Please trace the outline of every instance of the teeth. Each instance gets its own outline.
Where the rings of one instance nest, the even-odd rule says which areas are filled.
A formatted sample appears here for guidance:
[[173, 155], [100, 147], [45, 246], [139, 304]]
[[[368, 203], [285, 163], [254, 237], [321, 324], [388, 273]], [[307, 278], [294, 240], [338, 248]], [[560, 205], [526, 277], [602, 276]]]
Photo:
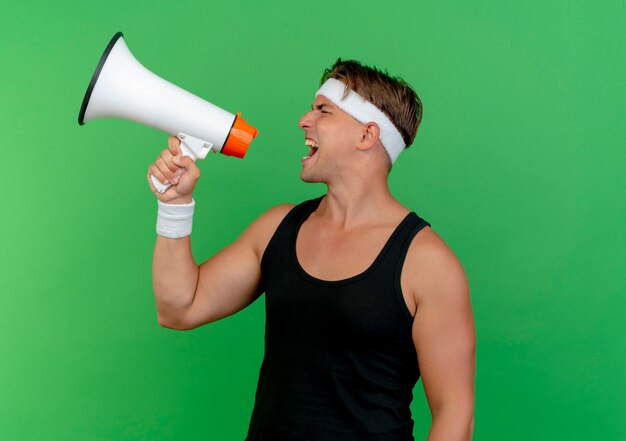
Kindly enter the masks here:
[[310, 139], [306, 139], [304, 144], [310, 147], [317, 148], [318, 146], [316, 142]]
[[311, 150], [308, 155], [304, 156], [303, 159], [307, 159], [311, 157], [314, 152], [317, 151], [318, 147], [318, 144], [314, 140], [306, 138], [305, 141], [305, 145], [311, 148]]

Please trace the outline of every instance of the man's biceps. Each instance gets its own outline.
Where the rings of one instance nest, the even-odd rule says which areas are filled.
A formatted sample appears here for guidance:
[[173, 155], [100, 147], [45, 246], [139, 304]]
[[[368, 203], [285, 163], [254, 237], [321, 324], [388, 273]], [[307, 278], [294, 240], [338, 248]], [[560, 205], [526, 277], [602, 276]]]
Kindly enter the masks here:
[[424, 323], [424, 328], [414, 327], [413, 337], [423, 380], [435, 384], [449, 381], [456, 384], [456, 380], [463, 381], [466, 375], [473, 371], [473, 366], [475, 362], [475, 350], [476, 344], [473, 320], [469, 317], [463, 320], [450, 323], [439, 323], [435, 320], [430, 323]]
[[222, 272], [235, 271], [242, 267], [258, 265], [258, 260], [252, 246], [244, 240], [240, 238], [226, 247], [204, 262], [200, 266], [200, 270], [206, 272]]
[[192, 321], [202, 324], [212, 322], [235, 313], [247, 306], [253, 299], [260, 280], [260, 268], [252, 263], [250, 258], [246, 259], [249, 263], [244, 265], [241, 260], [237, 258], [237, 253], [231, 254], [227, 252], [223, 252], [201, 265], [198, 285], [193, 304], [189, 312]]
[[413, 326], [413, 339], [418, 354], [431, 355], [447, 359], [458, 357], [463, 358], [474, 351], [475, 345], [475, 327], [471, 307], [457, 304], [451, 306], [432, 304], [418, 309]]
[[233, 285], [239, 287], [243, 284], [247, 285], [252, 284], [260, 277], [260, 263], [257, 254], [251, 245], [244, 241], [237, 241], [219, 252], [200, 266], [200, 281], [217, 288], [223, 287], [225, 284], [227, 288]]

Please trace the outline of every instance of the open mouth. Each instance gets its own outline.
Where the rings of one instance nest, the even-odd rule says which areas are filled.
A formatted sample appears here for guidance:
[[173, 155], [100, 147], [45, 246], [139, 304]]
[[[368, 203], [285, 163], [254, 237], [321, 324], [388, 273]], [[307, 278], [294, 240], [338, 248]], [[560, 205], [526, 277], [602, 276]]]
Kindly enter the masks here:
[[305, 145], [309, 147], [309, 154], [302, 159], [307, 159], [313, 156], [317, 152], [318, 148], [317, 142], [313, 141], [315, 140], [309, 139], [307, 138], [305, 141]]

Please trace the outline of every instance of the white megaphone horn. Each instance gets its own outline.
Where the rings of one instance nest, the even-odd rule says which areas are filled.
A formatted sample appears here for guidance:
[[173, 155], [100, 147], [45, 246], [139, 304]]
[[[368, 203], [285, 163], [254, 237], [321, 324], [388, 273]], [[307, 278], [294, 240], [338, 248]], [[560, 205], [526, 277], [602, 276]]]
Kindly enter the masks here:
[[[189, 156], [194, 160], [204, 159], [210, 150], [227, 155], [243, 158], [253, 138], [257, 136], [258, 131], [244, 120], [239, 113], [235, 115], [220, 108], [159, 77], [147, 69], [136, 60], [125, 43], [122, 32], [117, 32], [107, 46], [95, 70], [81, 106], [78, 121], [80, 125], [95, 119], [106, 118], [122, 118], [138, 122], [178, 137], [181, 141], [181, 150], [185, 156]], [[152, 175], [152, 181], [159, 192], [164, 192], [171, 184], [164, 185]]]

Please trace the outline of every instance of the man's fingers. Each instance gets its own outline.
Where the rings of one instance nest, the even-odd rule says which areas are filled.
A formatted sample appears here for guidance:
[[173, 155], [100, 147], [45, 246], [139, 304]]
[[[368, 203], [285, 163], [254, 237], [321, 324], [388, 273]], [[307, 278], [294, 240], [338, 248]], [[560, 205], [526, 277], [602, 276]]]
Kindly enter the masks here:
[[149, 171], [148, 178], [150, 182], [151, 186], [152, 186], [151, 178], [149, 177], [153, 176], [159, 181], [164, 184], [166, 184], [170, 183], [167, 177], [157, 168], [155, 164], [153, 164], [149, 167]]
[[155, 163], [156, 166], [169, 182], [174, 183], [180, 175], [178, 167], [170, 167], [166, 161], [160, 156]]
[[182, 153], [180, 147], [180, 140], [173, 136], [168, 138], [168, 148], [172, 155], [172, 156], [176, 156], [181, 154]]
[[[174, 136], [168, 139], [168, 148], [162, 151], [153, 164], [151, 164], [148, 170], [148, 177], [151, 190], [162, 200], [161, 196], [169, 192], [170, 196], [174, 194], [181, 196], [191, 195], [196, 183], [200, 176], [200, 170], [191, 157], [183, 156], [180, 140]], [[168, 192], [162, 193], [157, 193], [158, 191], [154, 186], [151, 176], [160, 182], [165, 185], [172, 185]]]
[[163, 159], [165, 161], [165, 165], [169, 168], [169, 170], [175, 173], [179, 172], [179, 167], [174, 164], [172, 160], [174, 157], [171, 152], [167, 149], [166, 149], [161, 152], [160, 156], [158, 156], [155, 162], [159, 160], [159, 159]]

